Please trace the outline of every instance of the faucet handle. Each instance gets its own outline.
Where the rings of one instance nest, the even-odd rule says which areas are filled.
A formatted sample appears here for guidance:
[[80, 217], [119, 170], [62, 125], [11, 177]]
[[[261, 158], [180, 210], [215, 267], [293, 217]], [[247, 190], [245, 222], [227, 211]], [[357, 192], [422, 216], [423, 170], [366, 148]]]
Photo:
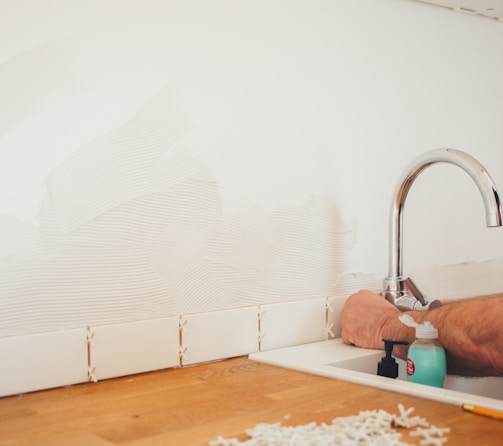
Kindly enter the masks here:
[[384, 281], [384, 297], [393, 304], [403, 311], [412, 310], [427, 310], [441, 304], [438, 300], [428, 301], [414, 283], [410, 277], [395, 278], [389, 277]]
[[431, 301], [426, 301], [426, 305], [422, 305], [414, 296], [405, 295], [395, 300], [395, 306], [402, 311], [416, 310], [425, 311], [436, 308], [442, 305], [440, 301], [436, 299]]
[[[405, 290], [411, 293], [414, 298], [423, 306], [428, 306], [428, 302], [421, 292], [414, 283], [410, 277], [406, 277], [403, 281], [403, 285], [405, 286]], [[408, 296], [409, 293], [404, 294]]]
[[424, 301], [427, 303], [424, 305], [418, 300], [414, 296], [406, 295], [395, 300], [394, 305], [402, 311], [417, 310], [423, 310], [425, 311], [429, 309], [430, 303], [429, 301]]

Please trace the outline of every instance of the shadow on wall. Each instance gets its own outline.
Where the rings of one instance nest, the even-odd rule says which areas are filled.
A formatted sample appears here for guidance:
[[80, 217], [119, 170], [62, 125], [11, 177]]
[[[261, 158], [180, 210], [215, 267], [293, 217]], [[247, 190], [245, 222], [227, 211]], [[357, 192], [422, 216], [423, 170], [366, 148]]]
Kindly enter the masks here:
[[219, 187], [207, 165], [192, 157], [181, 143], [187, 127], [176, 106], [176, 99], [172, 89], [166, 89], [145, 105], [135, 117], [108, 134], [84, 145], [50, 173], [46, 179], [46, 193], [41, 205], [39, 227], [26, 224], [11, 217], [2, 217], [0, 233], [1, 243], [0, 291], [3, 315], [0, 325], [0, 337], [95, 324], [107, 324], [176, 314], [209, 311], [282, 301], [325, 297], [333, 293], [344, 270], [345, 255], [353, 245], [354, 230], [344, 224], [334, 202], [311, 199], [301, 204], [279, 208], [268, 214], [253, 204], [244, 210], [223, 215]]

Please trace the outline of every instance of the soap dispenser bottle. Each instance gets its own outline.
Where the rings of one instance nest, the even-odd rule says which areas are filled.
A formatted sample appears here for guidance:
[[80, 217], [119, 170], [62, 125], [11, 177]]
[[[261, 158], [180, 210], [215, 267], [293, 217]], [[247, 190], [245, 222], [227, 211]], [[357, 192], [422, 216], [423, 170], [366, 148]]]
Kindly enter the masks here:
[[418, 324], [409, 316], [404, 314], [400, 316], [400, 320], [407, 325], [416, 327], [416, 339], [411, 345], [408, 351], [407, 364], [407, 377], [408, 381], [442, 388], [446, 374], [446, 360], [445, 351], [438, 341], [438, 331], [428, 320], [422, 324]]

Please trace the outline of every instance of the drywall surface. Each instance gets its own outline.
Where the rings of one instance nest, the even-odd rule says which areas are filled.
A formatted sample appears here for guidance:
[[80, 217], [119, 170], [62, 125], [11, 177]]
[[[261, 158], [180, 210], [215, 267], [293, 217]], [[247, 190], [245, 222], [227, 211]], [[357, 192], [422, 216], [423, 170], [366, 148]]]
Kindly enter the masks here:
[[[393, 188], [404, 167], [421, 152], [440, 147], [453, 147], [471, 153], [487, 167], [496, 182], [503, 189], [503, 83], [503, 24], [403, 0], [271, 1], [96, 1], [80, 2], [23, 0], [18, 2], [0, 1], [0, 235], [0, 337], [281, 302], [336, 296], [343, 280], [345, 293], [369, 283], [369, 275], [379, 281], [387, 274], [388, 213]], [[487, 273], [483, 288], [478, 282], [481, 268], [502, 264], [503, 230], [485, 228], [482, 202], [469, 176], [452, 166], [436, 166], [423, 173], [410, 192], [405, 225], [405, 265], [420, 287], [436, 297], [476, 294], [503, 290], [503, 275]]]

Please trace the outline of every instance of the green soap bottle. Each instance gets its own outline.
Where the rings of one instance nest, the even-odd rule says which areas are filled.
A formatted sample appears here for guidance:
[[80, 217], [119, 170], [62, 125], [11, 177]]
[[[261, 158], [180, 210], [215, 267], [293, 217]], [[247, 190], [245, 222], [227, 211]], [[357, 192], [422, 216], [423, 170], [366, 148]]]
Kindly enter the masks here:
[[407, 360], [407, 379], [411, 382], [438, 387], [442, 388], [446, 374], [446, 360], [445, 351], [438, 341], [438, 331], [428, 320], [422, 324], [416, 326], [416, 339], [409, 348]]

